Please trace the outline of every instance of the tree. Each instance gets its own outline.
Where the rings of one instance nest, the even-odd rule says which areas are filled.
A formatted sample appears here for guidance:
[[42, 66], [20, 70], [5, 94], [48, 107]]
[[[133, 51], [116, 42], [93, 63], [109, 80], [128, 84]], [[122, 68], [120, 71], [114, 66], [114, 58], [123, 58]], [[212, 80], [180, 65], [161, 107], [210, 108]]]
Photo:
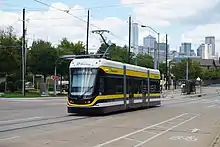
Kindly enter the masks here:
[[82, 41], [79, 41], [76, 43], [75, 44], [67, 39], [68, 38], [63, 38], [57, 48], [61, 50], [62, 52], [62, 50], [66, 52], [64, 53], [71, 54], [79, 55], [81, 54], [85, 54], [85, 46]]
[[161, 74], [165, 74], [166, 72], [166, 64], [164, 63], [159, 63], [159, 69]]
[[201, 79], [206, 80], [215, 80], [219, 79], [220, 75], [220, 71], [218, 68], [217, 70], [203, 69], [201, 75]]
[[68, 69], [70, 61], [61, 59], [59, 59], [59, 56], [64, 55], [76, 55], [85, 54], [85, 45], [80, 41], [79, 41], [76, 43], [75, 44], [67, 39], [68, 38], [63, 38], [57, 48], [57, 71], [61, 76], [65, 76], [68, 75]]
[[[109, 56], [111, 59], [112, 60], [124, 63], [128, 63], [128, 47], [126, 45], [122, 47], [115, 44], [111, 44], [111, 45], [108, 50]], [[150, 68], [153, 68], [153, 58], [147, 54], [142, 55], [140, 54], [135, 57], [134, 53], [130, 53], [130, 64], [137, 65]], [[107, 48], [108, 47], [104, 44], [101, 44], [100, 48], [98, 53], [104, 53]]]
[[119, 46], [117, 46], [114, 44], [112, 44], [111, 47], [110, 46], [108, 53], [109, 51], [109, 56], [111, 59], [112, 60], [120, 62], [127, 63], [128, 59], [128, 51], [126, 49]]
[[[0, 30], [0, 74], [2, 78], [2, 76], [6, 77], [7, 85], [7, 89], [11, 91], [14, 91], [16, 87], [19, 88], [21, 87], [21, 81], [20, 83], [17, 81], [21, 80], [21, 39], [18, 37], [16, 35], [13, 29], [13, 27], [11, 27], [4, 29]], [[4, 91], [5, 87], [1, 85], [0, 86], [1, 87], [0, 91]]]
[[[181, 79], [185, 79], [186, 77], [186, 69], [187, 59], [185, 59], [180, 62], [176, 63], [175, 62], [170, 70], [172, 74], [173, 73], [177, 80]], [[201, 77], [202, 70], [198, 62], [193, 61], [189, 59], [188, 62], [188, 71], [189, 79], [196, 79], [197, 77]]]
[[12, 74], [13, 74], [19, 70], [21, 66], [21, 61], [20, 63], [21, 57], [21, 41], [15, 34], [12, 27], [10, 27], [5, 30], [0, 30], [0, 73], [7, 74], [7, 75]]
[[152, 56], [151, 56], [147, 54], [139, 54], [134, 58], [133, 63], [133, 64], [137, 64], [136, 65], [148, 68], [153, 68], [153, 60]]
[[35, 74], [42, 74], [44, 77], [44, 82], [46, 82], [46, 78], [48, 75], [52, 75], [54, 72], [55, 63], [57, 58], [57, 53], [55, 48], [53, 47], [52, 46], [50, 42], [48, 42], [41, 40], [37, 40], [39, 41], [34, 41], [32, 44], [31, 49], [29, 53], [28, 64], [30, 68], [30, 71]]

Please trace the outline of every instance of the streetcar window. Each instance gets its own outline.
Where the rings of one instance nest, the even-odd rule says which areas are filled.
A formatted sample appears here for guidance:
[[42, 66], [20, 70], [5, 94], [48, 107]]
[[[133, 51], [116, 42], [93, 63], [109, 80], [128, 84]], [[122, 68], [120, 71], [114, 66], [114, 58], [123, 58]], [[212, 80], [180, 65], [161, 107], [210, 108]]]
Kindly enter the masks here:
[[160, 81], [158, 80], [152, 80], [151, 79], [150, 84], [151, 89], [150, 89], [152, 93], [156, 93], [160, 92]]
[[[123, 85], [124, 81], [123, 77], [107, 76], [103, 77], [100, 77], [100, 85], [99, 91], [101, 91], [102, 87], [101, 85], [104, 85], [104, 91], [101, 93], [106, 95], [113, 94], [123, 94], [124, 90], [124, 89]], [[147, 93], [148, 89], [148, 83], [147, 79], [136, 78], [132, 77], [127, 77], [127, 93], [139, 94], [143, 93]], [[160, 92], [160, 81], [156, 80], [150, 80], [150, 91], [151, 93], [155, 93]], [[102, 79], [104, 79], [104, 82], [101, 80]]]
[[142, 83], [143, 81], [143, 84], [141, 89], [141, 93], [147, 93], [148, 91], [147, 86], [148, 88], [148, 84], [146, 79], [143, 79]]
[[123, 78], [106, 77], [105, 77], [105, 94], [122, 94], [123, 92]]
[[95, 78], [97, 74], [97, 69], [84, 68], [80, 68], [78, 69], [71, 69], [71, 84], [70, 91], [72, 95], [91, 95], [94, 87]]
[[131, 88], [130, 87], [131, 91], [131, 92], [136, 94], [141, 93], [142, 80], [141, 79], [137, 79], [131, 78], [130, 84], [129, 84]]
[[103, 95], [104, 91], [104, 87], [105, 89], [104, 82], [104, 78], [102, 77], [100, 77], [99, 82], [98, 89], [100, 90], [97, 92], [101, 92]]

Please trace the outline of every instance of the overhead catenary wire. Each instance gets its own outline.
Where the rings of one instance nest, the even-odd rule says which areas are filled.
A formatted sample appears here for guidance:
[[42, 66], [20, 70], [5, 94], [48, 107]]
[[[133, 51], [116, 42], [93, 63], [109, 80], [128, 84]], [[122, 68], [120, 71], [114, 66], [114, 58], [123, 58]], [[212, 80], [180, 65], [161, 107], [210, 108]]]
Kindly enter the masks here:
[[[70, 13], [70, 10], [64, 10], [50, 5], [46, 3], [39, 0], [34, 0], [34, 1], [46, 6], [49, 7], [53, 8], [62, 12], [67, 13], [67, 14], [72, 16], [77, 19], [84, 22], [84, 23], [88, 23], [86, 22], [88, 21], [81, 18]], [[138, 3], [122, 4], [111, 5], [105, 6], [100, 6], [88, 8], [91, 9], [99, 8], [110, 7], [114, 7], [122, 5], [128, 5], [143, 4], [147, 2], [141, 2], [143, 3]], [[110, 32], [110, 34], [108, 35], [110, 35], [117, 38], [118, 39], [122, 40], [124, 42], [128, 43], [128, 40], [126, 40], [116, 35], [112, 32]], [[90, 23], [90, 26], [92, 26], [98, 29], [102, 29], [101, 28], [95, 25]], [[48, 18], [51, 19], [59, 19], [59, 18]], [[144, 47], [144, 49], [149, 49], [146, 47]], [[38, 20], [36, 19], [29, 19], [32, 20]], [[139, 47], [137, 46], [131, 46], [134, 47]], [[63, 18], [60, 18], [60, 20], [61, 19]], [[81, 10], [83, 10], [82, 8]]]
[[[38, 0], [33, 0], [35, 1], [46, 6], [53, 8], [62, 12], [64, 12], [82, 21], [86, 23], [87, 23], [87, 21], [80, 18], [70, 13], [69, 14], [69, 10], [63, 10], [52, 6], [46, 3], [42, 2]], [[90, 23], [90, 26], [92, 26], [96, 28], [97, 29], [101, 29], [101, 28], [95, 25]], [[119, 37], [115, 35], [111, 32], [110, 34], [115, 37], [119, 39]], [[127, 42], [129, 42], [123, 39], [121, 40], [123, 40]]]
[[[69, 14], [69, 10], [63, 10], [52, 6], [46, 3], [39, 0], [34, 0], [34, 1], [46, 6], [50, 7], [55, 9], [66, 13], [86, 23], [87, 23], [87, 20], [84, 20], [70, 13]], [[120, 37], [116, 35], [111, 32], [110, 35], [114, 36], [115, 37], [128, 43], [130, 41], [120, 38], [122, 37]], [[147, 2], [142, 2], [141, 3], [137, 3], [123, 4], [120, 5], [126, 5], [139, 4], [143, 4]], [[90, 26], [92, 26], [98, 29], [102, 29], [101, 28], [95, 25], [90, 23]], [[95, 8], [100, 8], [103, 6], [98, 6], [96, 7], [92, 7]], [[111, 7], [115, 6], [119, 6], [117, 5], [111, 5]], [[91, 9], [93, 8], [89, 8], [87, 9]]]
[[[142, 5], [148, 3], [149, 3], [149, 1], [145, 1], [141, 2], [129, 3], [122, 4], [118, 4], [106, 5], [92, 6], [93, 7], [79, 8], [73, 10], [86, 10], [90, 9], [91, 10], [98, 9], [109, 8], [122, 7], [127, 6]], [[38, 8], [30, 7], [26, 7], [26, 9], [34, 11], [39, 11], [46, 10], [48, 9]], [[22, 6], [18, 5], [17, 5], [10, 3], [3, 2], [3, 4], [8, 6], [18, 8]], [[3, 9], [6, 10], [21, 10], [19, 9]], [[41, 4], [45, 2], [43, 2], [38, 0]], [[155, 1], [150, 1], [150, 2], [154, 2]], [[33, 0], [36, 2], [38, 1]]]
[[[46, 3], [39, 0], [32, 0], [43, 5], [49, 7], [53, 8], [62, 12], [67, 13], [67, 14], [72, 16], [79, 20], [85, 22], [83, 23], [87, 23], [87, 20], [85, 20], [81, 18], [78, 16], [76, 16], [70, 13], [70, 10], [65, 10], [58, 8]], [[96, 6], [88, 8], [82, 9], [73, 9], [75, 10], [79, 10], [92, 9], [96, 9], [110, 7], [116, 7], [120, 6], [133, 5], [138, 5], [146, 3], [147, 2], [140, 2], [136, 3], [122, 4], [109, 5], [97, 6]], [[117, 38], [118, 39], [122, 40], [124, 42], [128, 43], [129, 41], [122, 38], [116, 35], [112, 32], [110, 32], [110, 35]], [[90, 27], [91, 26], [97, 29], [101, 29], [101, 28], [95, 25], [90, 23]], [[27, 19], [27, 21], [32, 20], [44, 20], [42, 19]], [[50, 19], [66, 19], [64, 18], [47, 18]], [[17, 6], [15, 5], [13, 4], [13, 6]]]

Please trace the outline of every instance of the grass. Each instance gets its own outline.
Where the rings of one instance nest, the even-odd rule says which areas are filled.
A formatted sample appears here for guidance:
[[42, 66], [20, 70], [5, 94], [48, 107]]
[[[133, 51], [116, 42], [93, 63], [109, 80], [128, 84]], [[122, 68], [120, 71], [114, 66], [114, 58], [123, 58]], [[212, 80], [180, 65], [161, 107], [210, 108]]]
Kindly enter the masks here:
[[[53, 97], [53, 94], [49, 94], [49, 96], [42, 96], [40, 95], [39, 91], [28, 91], [30, 92], [26, 92], [24, 97], [23, 94], [20, 92], [16, 92], [12, 93], [10, 92], [2, 94], [1, 98], [2, 97], [7, 98], [37, 98], [37, 97], [41, 98], [42, 97], [42, 98], [47, 97]], [[67, 96], [64, 94], [57, 94], [57, 96]]]
[[20, 92], [15, 92], [13, 93], [4, 93], [2, 96], [2, 97], [7, 98], [22, 98], [29, 97], [27, 98], [41, 97], [39, 92], [26, 92], [24, 97], [23, 94]]

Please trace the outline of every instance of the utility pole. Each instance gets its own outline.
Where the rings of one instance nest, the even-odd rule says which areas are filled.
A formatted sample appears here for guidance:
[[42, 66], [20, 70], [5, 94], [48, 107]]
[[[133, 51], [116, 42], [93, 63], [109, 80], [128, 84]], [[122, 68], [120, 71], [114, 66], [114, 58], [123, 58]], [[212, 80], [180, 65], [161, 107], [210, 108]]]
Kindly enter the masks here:
[[160, 52], [159, 54], [160, 50], [160, 44], [159, 46], [160, 42], [159, 44], [160, 40], [160, 33], [158, 33], [158, 42], [157, 46], [158, 50], [158, 54], [157, 63], [158, 61], [157, 69], [159, 69], [159, 56]]
[[188, 66], [189, 58], [187, 58], [186, 67], [186, 79], [188, 82]]
[[86, 53], [84, 54], [88, 54], [88, 50], [89, 38], [89, 24], [90, 16], [90, 12], [88, 8], [87, 21], [87, 33], [86, 46]]
[[131, 42], [131, 16], [129, 16], [129, 39], [128, 52], [128, 65], [130, 62], [130, 56]]
[[167, 38], [167, 33], [166, 36], [166, 82], [165, 86], [167, 87], [165, 87], [167, 91], [168, 81], [168, 64], [167, 66], [168, 58], [168, 45], [167, 41], [168, 43]]
[[25, 26], [25, 7], [23, 10], [23, 35], [22, 39], [23, 37], [22, 46], [22, 59], [21, 57], [22, 61], [22, 91], [24, 97], [25, 95], [25, 54], [26, 56], [25, 47], [26, 49], [25, 36], [26, 31]]

